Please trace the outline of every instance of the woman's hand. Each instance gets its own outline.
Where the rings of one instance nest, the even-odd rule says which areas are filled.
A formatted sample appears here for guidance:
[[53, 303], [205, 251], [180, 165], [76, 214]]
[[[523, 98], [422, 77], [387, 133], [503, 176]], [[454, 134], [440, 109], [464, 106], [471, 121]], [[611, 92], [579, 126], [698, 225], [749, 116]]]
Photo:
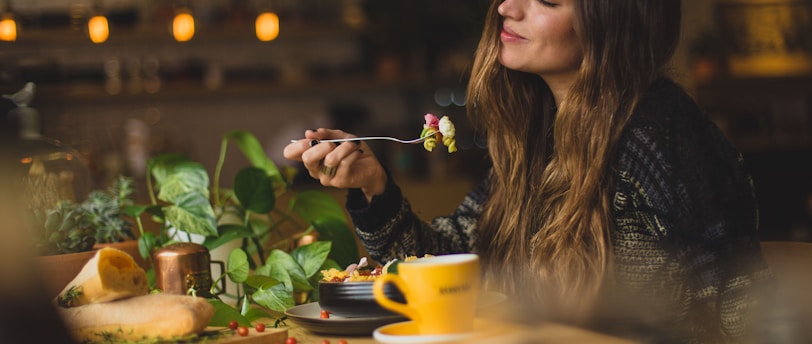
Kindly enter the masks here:
[[311, 177], [319, 180], [322, 185], [345, 189], [350, 188], [361, 188], [369, 202], [373, 196], [383, 193], [387, 181], [384, 169], [370, 149], [368, 145], [361, 141], [344, 142], [340, 144], [326, 142], [318, 144], [317, 140], [351, 138], [356, 136], [342, 131], [321, 128], [317, 130], [308, 130], [304, 133], [306, 139], [291, 143], [286, 146], [283, 153], [286, 159], [303, 162]]

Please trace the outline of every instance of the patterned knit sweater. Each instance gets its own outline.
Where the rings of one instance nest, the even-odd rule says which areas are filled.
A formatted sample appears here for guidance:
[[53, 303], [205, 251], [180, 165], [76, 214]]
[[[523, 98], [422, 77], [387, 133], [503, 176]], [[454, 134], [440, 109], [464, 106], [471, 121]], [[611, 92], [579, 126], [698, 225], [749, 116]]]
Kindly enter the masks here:
[[[749, 177], [743, 169], [741, 156], [691, 98], [672, 81], [663, 79], [654, 84], [641, 102], [624, 130], [612, 165], [613, 205], [614, 226], [611, 230], [615, 287], [612, 296], [605, 299], [603, 324], [610, 327], [620, 324], [647, 331], [658, 342], [723, 342], [745, 337], [755, 286], [769, 275], [760, 253], [757, 231], [757, 211]], [[367, 203], [360, 190], [349, 190], [347, 208], [356, 227], [356, 232], [372, 258], [382, 262], [411, 255], [477, 252], [477, 221], [489, 192], [487, 179], [475, 187], [453, 214], [425, 223], [415, 215], [397, 185], [390, 178], [385, 192]]]

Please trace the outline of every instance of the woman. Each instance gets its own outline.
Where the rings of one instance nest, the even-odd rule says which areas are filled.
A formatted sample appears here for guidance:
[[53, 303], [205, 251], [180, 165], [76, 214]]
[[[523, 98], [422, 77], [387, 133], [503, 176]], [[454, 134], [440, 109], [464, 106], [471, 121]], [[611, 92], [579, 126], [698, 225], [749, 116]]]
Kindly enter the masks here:
[[651, 328], [660, 340], [712, 342], [746, 337], [755, 301], [753, 288], [767, 275], [759, 251], [757, 216], [751, 185], [738, 153], [684, 91], [665, 76], [667, 64], [680, 40], [681, 5], [678, 0], [495, 0], [490, 8], [476, 55], [469, 86], [467, 110], [474, 127], [486, 134], [492, 167], [489, 177], [474, 189], [452, 215], [424, 223], [418, 219], [396, 185], [366, 145], [320, 143], [311, 140], [354, 136], [338, 130], [305, 131], [306, 139], [287, 146], [284, 153], [287, 159], [302, 161], [309, 172], [324, 185], [349, 189], [347, 205], [359, 236], [372, 257], [382, 262], [402, 256], [472, 251], [481, 254], [487, 286], [528, 301], [540, 316], [609, 326], [622, 322], [630, 326]]

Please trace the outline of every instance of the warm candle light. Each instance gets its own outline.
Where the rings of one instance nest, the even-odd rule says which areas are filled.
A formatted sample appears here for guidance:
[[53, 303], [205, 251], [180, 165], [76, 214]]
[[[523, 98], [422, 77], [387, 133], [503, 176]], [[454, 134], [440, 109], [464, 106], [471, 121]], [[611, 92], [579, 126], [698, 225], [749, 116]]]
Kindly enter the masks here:
[[7, 14], [3, 16], [3, 17], [0, 21], [0, 40], [5, 41], [16, 41], [17, 35], [17, 26], [16, 22], [12, 16]]
[[257, 38], [261, 41], [271, 41], [277, 38], [279, 34], [279, 18], [275, 13], [271, 12], [264, 12], [257, 17], [255, 26]]
[[192, 15], [187, 11], [183, 11], [178, 13], [175, 17], [173, 21], [173, 35], [176, 41], [181, 42], [189, 41], [194, 36], [195, 26], [194, 19]]
[[88, 31], [90, 39], [94, 43], [103, 43], [108, 39], [109, 35], [109, 28], [108, 21], [106, 17], [101, 15], [96, 15], [91, 18], [88, 22]]

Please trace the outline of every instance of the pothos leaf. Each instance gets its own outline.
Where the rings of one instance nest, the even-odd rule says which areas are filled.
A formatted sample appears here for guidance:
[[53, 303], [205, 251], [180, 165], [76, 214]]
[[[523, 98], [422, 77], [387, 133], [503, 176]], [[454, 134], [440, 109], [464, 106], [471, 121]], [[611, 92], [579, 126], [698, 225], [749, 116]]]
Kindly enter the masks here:
[[249, 273], [249, 265], [246, 253], [240, 248], [236, 248], [230, 252], [227, 263], [227, 275], [233, 282], [237, 283], [241, 283], [245, 281], [248, 277]]
[[346, 216], [344, 210], [330, 193], [319, 190], [307, 190], [299, 193], [291, 200], [290, 206], [294, 212], [307, 222], [312, 223], [319, 219], [333, 218], [346, 223]]
[[149, 172], [155, 179], [157, 184], [159, 185], [163, 184], [165, 180], [170, 174], [174, 173], [175, 166], [184, 162], [192, 162], [189, 158], [181, 154], [173, 153], [169, 153], [167, 154], [163, 154], [150, 158], [147, 162], [147, 168]]
[[244, 315], [247, 319], [253, 323], [257, 320], [262, 319], [272, 319], [277, 318], [273, 314], [257, 307], [252, 307], [247, 310]]
[[142, 258], [148, 258], [153, 250], [157, 244], [158, 238], [152, 233], [145, 233], [139, 237], [138, 241], [138, 245], [139, 253]]
[[268, 288], [261, 288], [252, 294], [252, 299], [259, 304], [270, 309], [280, 312], [282, 312], [294, 306], [295, 304], [292, 293], [282, 284], [278, 284]]
[[245, 295], [243, 298], [242, 303], [242, 307], [240, 312], [243, 316], [244, 315], [247, 313], [251, 306], [250, 305], [248, 295]]
[[292, 257], [303, 270], [306, 278], [309, 278], [319, 272], [322, 265], [329, 255], [331, 248], [331, 241], [316, 241], [316, 242], [298, 247], [291, 252]]
[[320, 240], [332, 243], [332, 248], [329, 257], [337, 261], [342, 267], [357, 262], [359, 259], [358, 249], [355, 237], [346, 222], [333, 218], [317, 219], [313, 224], [319, 234]]
[[137, 205], [128, 205], [123, 208], [123, 213], [127, 216], [134, 218], [140, 217], [142, 213], [143, 213], [147, 210], [147, 206]]
[[242, 130], [235, 130], [228, 133], [224, 136], [223, 140], [232, 139], [237, 144], [239, 148], [252, 165], [253, 166], [261, 169], [276, 182], [283, 184], [285, 183], [277, 166], [271, 159], [269, 159], [262, 146], [255, 136], [249, 132]]
[[209, 179], [208, 174], [204, 167], [200, 164], [195, 162], [184, 162], [174, 166], [173, 173], [166, 175], [163, 181], [159, 186], [158, 198], [169, 203], [177, 203], [179, 198], [185, 194], [191, 192], [199, 193], [208, 199], [209, 195]]
[[182, 195], [177, 199], [175, 204], [167, 206], [163, 208], [167, 221], [177, 229], [185, 232], [207, 236], [218, 236], [216, 221], [213, 209], [208, 198], [198, 193], [190, 192]]
[[233, 240], [251, 237], [254, 233], [249, 229], [240, 225], [222, 225], [218, 227], [218, 237], [207, 237], [202, 244], [211, 251], [220, 246]]
[[252, 287], [256, 289], [269, 288], [273, 286], [281, 283], [281, 282], [271, 277], [264, 275], [257, 274], [250, 276], [246, 279], [245, 284]]
[[290, 284], [289, 291], [308, 291], [313, 289], [309, 283], [302, 267], [287, 253], [278, 249], [274, 249], [267, 259], [265, 265], [270, 267], [268, 276], [275, 278], [283, 282], [289, 282]]
[[240, 203], [245, 208], [260, 214], [269, 212], [274, 208], [275, 202], [275, 197], [271, 179], [262, 169], [251, 167], [240, 169], [237, 174], [234, 181], [234, 191]]
[[243, 326], [250, 326], [250, 320], [245, 317], [235, 308], [217, 299], [208, 299], [209, 303], [213, 306], [215, 310], [214, 315], [207, 325], [211, 326], [224, 327], [228, 326], [230, 321], [234, 320]]

